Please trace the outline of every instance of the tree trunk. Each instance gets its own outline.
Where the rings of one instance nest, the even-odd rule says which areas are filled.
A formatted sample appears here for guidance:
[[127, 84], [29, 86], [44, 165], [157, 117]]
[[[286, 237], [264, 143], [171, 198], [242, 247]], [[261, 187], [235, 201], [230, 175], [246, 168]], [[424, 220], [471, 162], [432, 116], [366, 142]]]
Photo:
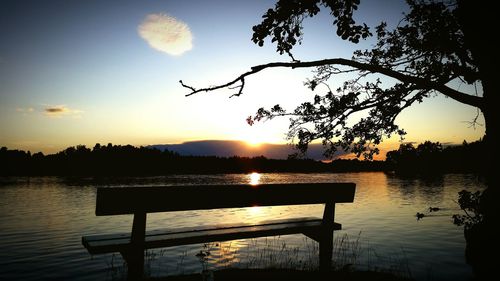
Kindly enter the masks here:
[[[488, 106], [491, 110], [483, 109], [483, 114], [485, 118], [486, 134], [484, 140], [485, 144], [483, 153], [487, 168], [486, 175], [487, 188], [483, 191], [480, 201], [480, 212], [483, 216], [482, 222], [476, 224], [469, 228], [464, 228], [464, 233], [466, 241], [466, 247], [465, 254], [467, 263], [472, 267], [475, 277], [479, 280], [487, 280], [497, 272], [497, 262], [495, 257], [498, 255], [499, 245], [498, 238], [500, 234], [498, 226], [500, 211], [499, 205], [500, 199], [499, 192], [500, 194], [498, 175], [496, 175], [498, 165], [493, 164], [496, 159], [495, 145], [498, 141], [497, 133], [498, 131], [499, 110], [494, 110], [493, 106]], [[487, 104], [494, 104], [492, 101]]]
[[499, 158], [497, 145], [500, 144], [498, 136], [498, 124], [500, 120], [500, 109], [494, 100], [494, 96], [500, 94], [498, 83], [500, 61], [496, 45], [490, 41], [496, 34], [490, 32], [496, 29], [497, 16], [492, 14], [497, 12], [492, 3], [463, 0], [458, 0], [458, 17], [464, 36], [467, 48], [471, 53], [475, 64], [478, 68], [483, 89], [483, 104], [481, 109], [484, 116], [486, 132], [484, 139], [485, 147], [483, 162], [487, 163], [486, 174], [487, 187], [481, 197], [480, 205], [483, 221], [465, 230], [467, 262], [472, 266], [477, 278], [484, 281], [490, 276], [495, 276], [497, 272], [495, 258], [498, 254], [499, 244], [498, 240], [499, 234], [498, 226], [500, 213], [500, 190], [499, 181], [500, 175], [497, 162]]

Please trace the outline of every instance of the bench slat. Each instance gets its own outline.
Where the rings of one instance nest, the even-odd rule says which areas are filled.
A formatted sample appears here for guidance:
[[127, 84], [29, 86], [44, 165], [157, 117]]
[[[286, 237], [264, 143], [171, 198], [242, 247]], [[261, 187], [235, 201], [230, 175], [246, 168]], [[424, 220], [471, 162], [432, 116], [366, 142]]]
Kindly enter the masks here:
[[[256, 225], [246, 225], [228, 226], [220, 228], [220, 226], [199, 228], [186, 228], [182, 230], [178, 229], [174, 231], [152, 231], [146, 233], [145, 244], [145, 248], [156, 248], [190, 244], [202, 243], [269, 236], [292, 234], [319, 231], [322, 225], [322, 220], [317, 218], [295, 218], [293, 219], [282, 220]], [[116, 252], [121, 252], [130, 245], [130, 234], [116, 234], [114, 235], [105, 235], [87, 236], [82, 238], [82, 242], [91, 254], [96, 254]], [[342, 225], [334, 223], [334, 230], [340, 230]]]
[[[239, 223], [237, 224], [233, 223], [229, 224], [227, 223], [225, 224], [219, 224], [205, 225], [189, 227], [178, 227], [170, 229], [159, 229], [147, 231], [147, 236], [161, 235], [164, 234], [182, 233], [194, 231], [207, 230], [214, 229], [235, 228], [245, 226], [251, 226], [255, 224], [243, 223]], [[131, 234], [128, 232], [126, 233], [105, 234], [93, 235], [89, 235], [84, 237], [86, 241], [91, 242], [93, 241], [117, 239], [130, 238]], [[297, 217], [293, 218], [289, 218], [270, 220], [265, 220], [256, 224], [261, 225], [276, 224], [293, 222], [306, 221], [315, 221], [321, 218], [315, 217]]]
[[355, 183], [315, 183], [313, 184], [275, 184], [251, 185], [216, 185], [182, 186], [146, 187], [98, 188], [97, 192], [96, 215], [100, 216], [107, 215], [117, 215], [124, 214], [178, 211], [229, 208], [236, 208], [254, 206], [271, 206], [304, 204], [339, 203], [353, 202], [355, 191]]

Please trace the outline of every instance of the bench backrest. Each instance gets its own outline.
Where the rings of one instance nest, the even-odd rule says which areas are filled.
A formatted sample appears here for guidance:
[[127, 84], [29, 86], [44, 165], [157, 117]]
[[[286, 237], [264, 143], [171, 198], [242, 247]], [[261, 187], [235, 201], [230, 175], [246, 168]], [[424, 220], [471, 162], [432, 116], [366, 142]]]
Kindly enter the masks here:
[[233, 208], [257, 206], [270, 206], [287, 205], [354, 202], [355, 183], [308, 183], [306, 184], [273, 184], [251, 185], [209, 185], [187, 186], [139, 187], [104, 188], [98, 188], [97, 193], [96, 212], [97, 216], [158, 212], [229, 208]]

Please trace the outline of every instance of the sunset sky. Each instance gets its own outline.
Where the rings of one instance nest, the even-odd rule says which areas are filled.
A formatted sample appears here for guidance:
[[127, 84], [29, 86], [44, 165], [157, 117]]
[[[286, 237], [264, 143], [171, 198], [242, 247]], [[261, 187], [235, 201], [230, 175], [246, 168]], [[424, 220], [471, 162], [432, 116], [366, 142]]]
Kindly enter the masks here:
[[[225, 82], [246, 71], [253, 65], [276, 61], [289, 61], [288, 56], [279, 56], [270, 42], [263, 47], [259, 47], [251, 42], [252, 26], [259, 23], [263, 13], [274, 5], [274, 1], [173, 1], [32, 1], [14, 0], [0, 2], [0, 146], [49, 153], [81, 143], [91, 147], [96, 143], [104, 143], [142, 145], [176, 143], [198, 140], [242, 140], [251, 143], [283, 143], [288, 123], [286, 119], [260, 123], [250, 128], [244, 120], [262, 106], [268, 107], [280, 103], [286, 108], [292, 108], [302, 102], [311, 99], [311, 91], [302, 85], [305, 79], [311, 76], [310, 70], [273, 69], [264, 71], [248, 79], [244, 93], [241, 97], [229, 99], [230, 91], [220, 91], [185, 97], [188, 91], [177, 82], [182, 79], [185, 83], [199, 87]], [[409, 132], [405, 140], [418, 142], [429, 140], [451, 143], [476, 140], [484, 135], [484, 127], [471, 128], [467, 122], [475, 117], [476, 109], [443, 97], [437, 96], [409, 109], [398, 118], [398, 123]], [[295, 57], [302, 61], [338, 57], [350, 57], [354, 49], [370, 47], [371, 41], [354, 45], [338, 39], [332, 26], [332, 19], [327, 12], [306, 21], [303, 44], [295, 48]], [[383, 19], [393, 26], [400, 19], [405, 7], [399, 0], [362, 1], [357, 17], [372, 26]], [[385, 144], [393, 147], [398, 145], [394, 139]], [[332, 81], [332, 86], [339, 85], [340, 81]]]

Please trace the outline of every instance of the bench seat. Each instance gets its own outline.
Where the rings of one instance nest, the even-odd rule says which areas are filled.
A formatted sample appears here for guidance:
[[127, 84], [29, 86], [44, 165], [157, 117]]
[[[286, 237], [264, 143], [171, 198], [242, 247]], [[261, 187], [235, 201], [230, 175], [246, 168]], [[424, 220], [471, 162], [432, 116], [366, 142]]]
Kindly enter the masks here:
[[[159, 230], [149, 231], [145, 233], [144, 249], [168, 247], [191, 244], [203, 243], [260, 237], [294, 234], [302, 233], [311, 238], [317, 241], [322, 225], [322, 218], [315, 218], [307, 217], [305, 218], [296, 218], [279, 220], [267, 221], [254, 225], [245, 224], [235, 225], [223, 225], [196, 227], [177, 228], [173, 230]], [[82, 243], [89, 253], [94, 254], [100, 254], [127, 251], [131, 244], [131, 233], [122, 233], [120, 234], [111, 234], [86, 236], [82, 237]], [[340, 230], [342, 225], [334, 223], [334, 230]]]

